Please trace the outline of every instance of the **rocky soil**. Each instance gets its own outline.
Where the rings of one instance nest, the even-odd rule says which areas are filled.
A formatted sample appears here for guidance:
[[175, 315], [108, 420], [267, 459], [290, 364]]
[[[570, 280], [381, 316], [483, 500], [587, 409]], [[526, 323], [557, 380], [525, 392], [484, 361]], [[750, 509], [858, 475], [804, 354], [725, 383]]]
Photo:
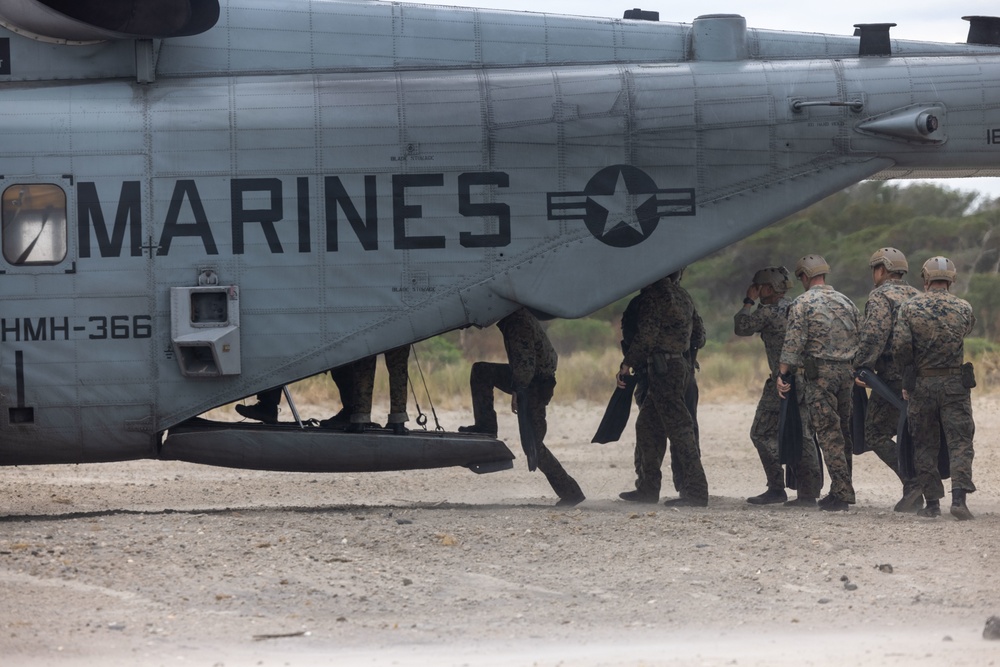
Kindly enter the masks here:
[[[712, 493], [706, 510], [624, 504], [616, 495], [632, 485], [633, 429], [617, 444], [590, 444], [602, 408], [581, 404], [551, 407], [548, 445], [589, 495], [585, 504], [560, 510], [543, 476], [526, 471], [513, 416], [502, 416], [501, 435], [518, 457], [513, 470], [478, 476], [464, 469], [331, 475], [254, 472], [158, 461], [0, 469], [0, 665], [22, 667], [49, 665], [485, 665], [696, 665], [700, 666], [999, 665], [1000, 642], [982, 638], [987, 618], [1000, 613], [1000, 457], [995, 444], [1000, 422], [1000, 399], [989, 397], [975, 401], [977, 428], [975, 476], [979, 489], [968, 502], [977, 520], [924, 519], [891, 511], [900, 491], [894, 477], [870, 452], [854, 461], [858, 504], [847, 514], [749, 506], [744, 498], [764, 491], [763, 473], [747, 435], [753, 404], [705, 404], [700, 408], [703, 458]], [[437, 411], [448, 431], [470, 421], [468, 413]], [[298, 406], [304, 416], [328, 417], [329, 406]]]

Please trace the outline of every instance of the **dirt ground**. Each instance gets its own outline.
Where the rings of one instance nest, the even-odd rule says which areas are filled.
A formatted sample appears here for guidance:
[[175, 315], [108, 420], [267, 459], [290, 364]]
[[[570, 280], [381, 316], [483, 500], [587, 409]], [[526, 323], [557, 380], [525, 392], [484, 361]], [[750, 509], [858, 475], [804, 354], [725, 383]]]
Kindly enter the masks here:
[[[165, 665], [244, 666], [378, 665], [687, 666], [1000, 665], [1000, 642], [982, 638], [987, 617], [1000, 614], [1000, 460], [994, 438], [1000, 427], [1000, 398], [976, 399], [977, 432], [974, 475], [980, 490], [968, 500], [976, 521], [959, 523], [947, 515], [934, 521], [891, 511], [900, 491], [892, 474], [870, 452], [854, 461], [858, 503], [848, 514], [749, 506], [744, 498], [764, 491], [763, 474], [747, 433], [754, 412], [751, 403], [701, 405], [702, 454], [712, 493], [708, 509], [680, 509], [623, 503], [617, 493], [631, 487], [632, 427], [620, 444], [590, 444], [602, 409], [584, 404], [551, 407], [548, 444], [589, 496], [578, 508], [558, 509], [543, 475], [526, 471], [513, 416], [503, 414], [499, 430], [518, 458], [513, 470], [479, 476], [460, 468], [392, 473], [323, 475], [255, 472], [158, 461], [0, 469], [0, 665], [18, 667], [50, 665]], [[448, 431], [469, 421], [469, 413], [437, 411]], [[298, 406], [304, 416], [328, 417], [330, 408]]]

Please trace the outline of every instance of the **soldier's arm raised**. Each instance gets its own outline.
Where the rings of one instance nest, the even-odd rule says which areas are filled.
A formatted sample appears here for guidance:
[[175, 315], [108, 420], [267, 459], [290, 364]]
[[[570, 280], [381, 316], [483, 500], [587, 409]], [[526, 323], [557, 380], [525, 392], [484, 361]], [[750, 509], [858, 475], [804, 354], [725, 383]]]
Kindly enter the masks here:
[[759, 287], [755, 285], [751, 285], [748, 289], [742, 307], [734, 316], [734, 331], [735, 335], [744, 337], [753, 335], [757, 333], [762, 329], [764, 322], [762, 315], [763, 309], [759, 308], [755, 311], [753, 310], [754, 302], [759, 296]]

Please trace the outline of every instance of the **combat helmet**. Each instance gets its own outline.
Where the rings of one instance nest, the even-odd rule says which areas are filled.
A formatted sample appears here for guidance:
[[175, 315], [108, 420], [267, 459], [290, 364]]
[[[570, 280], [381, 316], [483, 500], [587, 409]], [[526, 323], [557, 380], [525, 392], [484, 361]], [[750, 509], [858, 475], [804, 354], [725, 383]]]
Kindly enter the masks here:
[[829, 273], [830, 269], [829, 265], [822, 256], [815, 254], [803, 256], [798, 261], [795, 268], [794, 274], [797, 278], [804, 274], [807, 278], [811, 279], [819, 275], [823, 275]]
[[781, 293], [786, 292], [791, 288], [792, 284], [788, 271], [783, 265], [779, 267], [767, 267], [757, 271], [753, 277], [752, 284], [760, 286], [765, 285], [769, 285], [777, 292]]
[[922, 266], [921, 277], [925, 283], [941, 280], [946, 281], [950, 284], [954, 282], [957, 274], [956, 268], [953, 262], [948, 258], [941, 256], [937, 256], [929, 259]]
[[908, 272], [908, 263], [904, 254], [900, 250], [890, 247], [883, 247], [878, 250], [871, 256], [869, 264], [870, 268], [874, 269], [879, 266], [883, 266], [889, 273], [893, 273], [904, 274]]

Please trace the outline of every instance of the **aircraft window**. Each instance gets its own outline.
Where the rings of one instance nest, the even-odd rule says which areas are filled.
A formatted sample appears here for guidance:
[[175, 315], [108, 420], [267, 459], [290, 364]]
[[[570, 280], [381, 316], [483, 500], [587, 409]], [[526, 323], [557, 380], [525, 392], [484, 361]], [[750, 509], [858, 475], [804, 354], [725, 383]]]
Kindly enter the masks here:
[[58, 186], [51, 184], [18, 184], [8, 187], [2, 194], [2, 244], [4, 257], [11, 265], [26, 265], [57, 264], [67, 257], [67, 200], [65, 192]]

